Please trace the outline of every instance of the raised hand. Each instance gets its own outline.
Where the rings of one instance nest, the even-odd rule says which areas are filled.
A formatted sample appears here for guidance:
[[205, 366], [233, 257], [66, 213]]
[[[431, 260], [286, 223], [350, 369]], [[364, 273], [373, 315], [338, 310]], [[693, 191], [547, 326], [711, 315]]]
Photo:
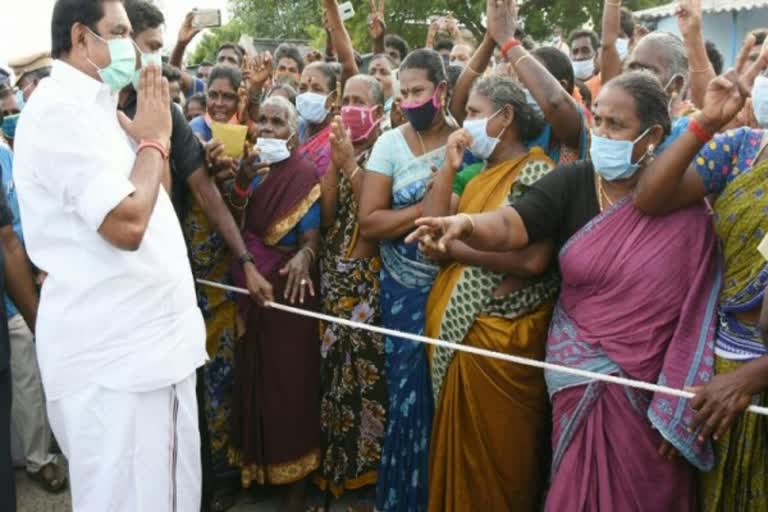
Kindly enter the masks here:
[[675, 12], [678, 22], [679, 29], [684, 39], [697, 34], [701, 34], [702, 24], [702, 15], [701, 0], [680, 0]]
[[213, 139], [204, 144], [205, 156], [206, 165], [211, 176], [215, 176], [224, 171], [228, 173], [230, 178], [234, 175], [237, 165], [236, 159], [224, 155], [224, 144], [217, 139]]
[[513, 37], [517, 28], [517, 2], [514, 0], [487, 0], [487, 19], [486, 24], [487, 28], [487, 32], [491, 35], [498, 45], [502, 45], [508, 40]]
[[447, 252], [448, 244], [454, 240], [462, 240], [471, 235], [474, 229], [474, 226], [470, 217], [464, 213], [458, 215], [443, 217], [429, 217], [417, 219], [416, 223], [417, 229], [412, 232], [405, 240], [406, 243], [412, 243], [418, 241], [422, 244], [427, 245], [433, 245], [435, 250], [443, 253]]
[[141, 69], [136, 114], [132, 121], [119, 111], [118, 118], [125, 132], [137, 143], [146, 140], [158, 142], [168, 148], [172, 131], [171, 104], [168, 81], [162, 76], [162, 72], [159, 66], [152, 64]]
[[446, 154], [444, 162], [444, 167], [454, 172], [458, 171], [463, 164], [465, 151], [471, 146], [473, 139], [469, 132], [463, 129], [460, 129], [453, 132], [448, 138], [446, 146]]
[[368, 28], [370, 37], [374, 40], [383, 38], [386, 32], [386, 25], [384, 19], [384, 0], [380, 0], [378, 7], [375, 4], [375, 0], [368, 0], [369, 7]]
[[[754, 47], [754, 42], [752, 44], [746, 52], [746, 57], [743, 62], [740, 62], [742, 71], [737, 72], [744, 84], [750, 92], [756, 78], [768, 68], [768, 40], [767, 38], [762, 47], [759, 55], [755, 62], [749, 64], [749, 55]], [[754, 40], [754, 36], [750, 35], [751, 40], [754, 41]], [[740, 55], [738, 59], [742, 60], [742, 55]]]
[[346, 169], [350, 167], [354, 167], [355, 157], [354, 147], [348, 132], [343, 125], [342, 120], [339, 116], [335, 116], [331, 123], [331, 132], [329, 138], [331, 149], [331, 158], [333, 163], [336, 168], [346, 173]]
[[261, 162], [258, 149], [253, 149], [247, 141], [244, 148], [244, 156], [237, 171], [236, 179], [241, 188], [247, 188], [256, 176], [262, 176], [262, 179], [269, 174], [270, 170], [271, 162], [267, 161]]
[[194, 37], [201, 32], [202, 29], [193, 27], [192, 24], [196, 11], [194, 8], [192, 11], [188, 12], [180, 28], [178, 36], [178, 43], [189, 44]]
[[707, 125], [707, 129], [714, 133], [719, 132], [721, 128], [729, 123], [741, 110], [750, 94], [750, 91], [745, 82], [733, 69], [728, 72], [712, 80], [707, 88], [704, 99], [704, 104], [701, 112]]

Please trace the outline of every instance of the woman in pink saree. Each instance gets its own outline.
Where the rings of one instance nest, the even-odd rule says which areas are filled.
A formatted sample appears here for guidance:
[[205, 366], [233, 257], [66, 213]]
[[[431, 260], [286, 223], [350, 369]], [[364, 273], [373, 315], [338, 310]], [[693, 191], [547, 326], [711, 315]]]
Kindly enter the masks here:
[[[481, 251], [519, 250], [539, 240], [553, 240], [558, 251], [563, 284], [547, 342], [547, 360], [556, 364], [660, 384], [679, 389], [710, 380], [712, 374], [715, 315], [720, 280], [714, 233], [704, 204], [661, 218], [646, 217], [632, 205], [631, 197], [644, 163], [671, 128], [664, 91], [656, 79], [644, 73], [628, 73], [605, 84], [596, 102], [591, 159], [561, 167], [540, 180], [512, 206], [491, 213], [421, 220], [412, 238], [438, 250], [447, 240], [458, 239]], [[707, 470], [714, 464], [710, 445], [698, 443], [695, 434], [687, 430], [694, 413], [686, 400], [547, 371], [547, 384], [552, 403], [553, 423], [552, 481], [546, 507], [547, 511], [696, 511], [696, 469]]]

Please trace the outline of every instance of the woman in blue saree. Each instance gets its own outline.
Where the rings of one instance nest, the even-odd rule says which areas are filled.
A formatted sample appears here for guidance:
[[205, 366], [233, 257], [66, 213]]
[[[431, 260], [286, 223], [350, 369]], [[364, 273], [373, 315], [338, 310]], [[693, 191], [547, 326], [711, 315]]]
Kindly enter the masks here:
[[[382, 320], [385, 327], [411, 333], [422, 334], [425, 322], [425, 304], [438, 268], [421, 254], [415, 244], [405, 245], [404, 239], [421, 213], [421, 203], [432, 175], [432, 169], [440, 168], [445, 154], [445, 143], [452, 130], [443, 114], [447, 84], [442, 58], [435, 51], [423, 49], [411, 53], [400, 68], [401, 107], [410, 122], [401, 127], [383, 134], [374, 147], [368, 162], [359, 208], [360, 235], [366, 238], [379, 241], [382, 261], [381, 284], [381, 304]], [[428, 486], [427, 473], [433, 403], [426, 351], [423, 345], [388, 336], [385, 340], [387, 382], [389, 399], [388, 422], [381, 461], [377, 491], [377, 509], [381, 511], [426, 511]]]

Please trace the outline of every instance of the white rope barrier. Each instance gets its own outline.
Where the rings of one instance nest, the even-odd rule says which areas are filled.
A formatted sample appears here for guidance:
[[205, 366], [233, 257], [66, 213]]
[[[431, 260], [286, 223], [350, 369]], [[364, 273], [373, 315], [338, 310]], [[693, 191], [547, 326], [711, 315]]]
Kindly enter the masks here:
[[[686, 391], [641, 381], [583, 370], [512, 355], [492, 351], [485, 349], [453, 343], [445, 341], [366, 324], [345, 319], [334, 317], [273, 302], [267, 302], [265, 306], [291, 313], [353, 328], [365, 330], [386, 336], [402, 338], [421, 343], [473, 354], [546, 370], [554, 371], [600, 381], [682, 398], [690, 399], [694, 397], [693, 393]], [[202, 279], [195, 279], [199, 284], [240, 294], [249, 295], [248, 290]], [[751, 405], [746, 410], [756, 414], [768, 416], [768, 407]]]

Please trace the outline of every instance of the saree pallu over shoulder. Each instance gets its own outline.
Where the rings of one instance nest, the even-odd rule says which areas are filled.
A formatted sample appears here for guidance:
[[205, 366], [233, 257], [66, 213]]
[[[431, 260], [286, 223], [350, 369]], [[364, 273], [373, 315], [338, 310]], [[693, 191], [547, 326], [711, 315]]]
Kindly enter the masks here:
[[[721, 272], [716, 253], [716, 241], [706, 209], [698, 206], [679, 211], [663, 218], [643, 216], [626, 198], [589, 223], [564, 246], [559, 256], [563, 280], [560, 297], [550, 330], [547, 351], [548, 362], [610, 374], [617, 374], [678, 389], [700, 385], [710, 380], [713, 373], [716, 308], [721, 282]], [[714, 462], [710, 444], [697, 443], [696, 435], [687, 428], [694, 414], [687, 400], [627, 389], [627, 398], [634, 408], [645, 412], [650, 423], [693, 465], [702, 470], [709, 470]], [[579, 409], [569, 417], [556, 418], [555, 466], [569, 444], [569, 433], [575, 432], [606, 386], [586, 385]], [[546, 377], [551, 396], [588, 383], [579, 377], [548, 371]]]
[[[461, 344], [479, 314], [496, 314], [498, 308], [491, 307], [501, 299], [494, 297], [494, 292], [505, 278], [504, 274], [482, 268], [453, 263], [441, 271], [434, 283], [427, 306], [426, 335]], [[494, 210], [510, 203], [528, 187], [553, 169], [554, 165], [541, 149], [533, 148], [526, 155], [485, 170], [469, 182], [460, 200], [458, 212], [472, 214]], [[503, 299], [503, 316], [509, 319], [515, 319], [530, 313], [549, 300], [554, 300], [560, 279], [553, 271], [542, 277], [531, 280], [530, 284]], [[439, 399], [445, 375], [455, 353], [453, 350], [437, 347], [431, 350], [431, 372], [434, 398]]]
[[[433, 404], [426, 352], [423, 345], [399, 338], [385, 337], [385, 369], [389, 402], [387, 423], [378, 478], [376, 507], [383, 512], [421, 511], [427, 508], [429, 439], [431, 434]], [[426, 259], [415, 244], [407, 244], [401, 239], [379, 244], [382, 262], [381, 283], [381, 311], [383, 326], [393, 329], [414, 334], [423, 334], [426, 299], [438, 268]], [[445, 151], [444, 147], [417, 158], [403, 159], [395, 165], [392, 175], [392, 209], [401, 209], [421, 201], [432, 173], [431, 166], [439, 167], [444, 159]], [[396, 144], [404, 151], [409, 151], [401, 134], [394, 134]]]
[[[318, 348], [318, 325], [316, 320], [260, 306], [245, 295], [239, 302], [246, 329], [238, 348], [234, 391], [237, 398], [232, 421], [233, 440], [229, 460], [240, 467], [242, 484], [246, 487], [253, 482], [280, 485], [299, 481], [317, 469], [320, 463], [320, 356]], [[303, 157], [294, 156], [276, 165], [252, 195], [246, 214], [244, 240], [248, 249], [254, 255], [257, 269], [273, 286], [277, 302], [282, 302], [287, 278], [279, 274], [279, 269], [295, 255], [296, 251], [282, 251], [275, 246], [289, 230], [296, 226], [315, 201], [318, 182], [313, 165]], [[246, 285], [242, 265], [233, 261], [232, 271], [236, 285]], [[311, 311], [319, 310], [317, 297], [308, 297], [301, 307]]]
[[725, 275], [722, 292], [721, 303], [725, 311], [736, 312], [754, 309], [762, 301], [763, 293], [768, 282], [768, 265], [756, 248], [768, 231], [768, 160], [764, 160], [752, 169], [737, 176], [730, 182], [714, 204], [715, 220], [715, 228], [724, 245]]

